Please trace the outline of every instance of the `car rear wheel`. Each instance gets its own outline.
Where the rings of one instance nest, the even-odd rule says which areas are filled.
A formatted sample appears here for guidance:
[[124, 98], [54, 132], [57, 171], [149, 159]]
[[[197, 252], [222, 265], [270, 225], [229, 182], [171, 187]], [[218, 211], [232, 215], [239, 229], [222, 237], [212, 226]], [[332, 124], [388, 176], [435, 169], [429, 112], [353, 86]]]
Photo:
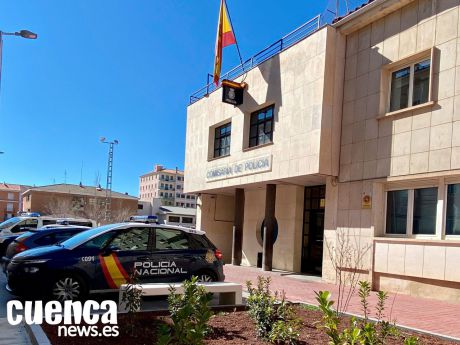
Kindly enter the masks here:
[[72, 275], [63, 275], [57, 279], [53, 284], [52, 289], [52, 297], [53, 299], [61, 302], [69, 300], [78, 300], [82, 298], [86, 293], [86, 289], [82, 279]]
[[197, 274], [198, 282], [206, 283], [207, 282], [213, 282], [217, 281], [217, 280], [213, 274], [209, 272], [201, 272]]

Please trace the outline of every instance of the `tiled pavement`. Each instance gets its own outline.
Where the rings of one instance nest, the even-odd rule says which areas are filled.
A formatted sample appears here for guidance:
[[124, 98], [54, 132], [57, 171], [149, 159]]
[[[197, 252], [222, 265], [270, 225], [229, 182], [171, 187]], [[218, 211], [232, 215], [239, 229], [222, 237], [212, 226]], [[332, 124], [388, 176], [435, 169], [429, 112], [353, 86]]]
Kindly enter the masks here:
[[12, 326], [8, 323], [6, 318], [0, 318], [0, 345], [29, 345], [31, 344], [29, 340], [28, 336], [23, 325], [16, 326]]
[[[390, 294], [387, 304], [387, 316], [391, 312], [391, 319], [396, 321], [398, 325], [435, 333], [460, 339], [460, 304], [451, 303], [440, 301], [420, 298], [399, 294], [398, 295]], [[288, 299], [295, 302], [303, 302], [316, 305], [316, 303], [314, 291], [325, 290], [331, 291], [333, 295], [332, 298], [337, 297], [337, 288], [335, 285], [323, 283], [317, 279], [309, 279], [305, 277], [294, 275], [284, 272], [264, 272], [259, 269], [251, 267], [241, 267], [229, 265], [225, 265], [224, 270], [226, 277], [226, 281], [236, 282], [245, 285], [246, 281], [250, 280], [256, 283], [258, 275], [270, 276], [272, 281], [271, 286], [272, 291], [277, 290], [284, 290]], [[355, 314], [361, 315], [361, 310], [359, 298], [356, 293], [352, 299], [347, 312]], [[373, 293], [370, 299], [370, 305], [373, 310], [377, 300], [375, 293]]]

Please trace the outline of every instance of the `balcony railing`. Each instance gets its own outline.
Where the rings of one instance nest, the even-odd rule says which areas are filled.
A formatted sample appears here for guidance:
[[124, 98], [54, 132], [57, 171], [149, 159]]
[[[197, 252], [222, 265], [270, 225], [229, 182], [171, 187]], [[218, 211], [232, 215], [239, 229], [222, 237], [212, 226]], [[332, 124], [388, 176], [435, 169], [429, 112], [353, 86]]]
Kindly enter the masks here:
[[[299, 42], [317, 31], [321, 28], [321, 16], [320, 14], [288, 34], [242, 63], [221, 76], [219, 83], [220, 86], [222, 80], [233, 80], [261, 64], [271, 58]], [[208, 81], [207, 85], [193, 93], [190, 97], [189, 104], [192, 104], [205, 97], [219, 88], [209, 78], [213, 76], [208, 74]]]

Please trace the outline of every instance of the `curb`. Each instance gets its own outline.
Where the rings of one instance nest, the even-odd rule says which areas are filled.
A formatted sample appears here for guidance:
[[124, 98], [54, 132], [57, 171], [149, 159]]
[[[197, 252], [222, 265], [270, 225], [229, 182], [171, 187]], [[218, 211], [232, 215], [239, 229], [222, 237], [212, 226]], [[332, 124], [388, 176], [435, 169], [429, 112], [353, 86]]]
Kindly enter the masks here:
[[33, 325], [24, 324], [25, 329], [27, 334], [28, 334], [30, 340], [33, 345], [52, 345], [49, 339], [48, 338], [40, 325], [33, 324]]

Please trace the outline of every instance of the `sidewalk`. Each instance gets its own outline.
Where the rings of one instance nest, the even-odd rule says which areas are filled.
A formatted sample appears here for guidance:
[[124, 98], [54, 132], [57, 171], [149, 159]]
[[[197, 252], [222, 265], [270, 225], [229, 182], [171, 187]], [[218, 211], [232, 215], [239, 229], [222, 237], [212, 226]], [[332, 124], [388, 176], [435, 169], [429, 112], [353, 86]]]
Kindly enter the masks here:
[[[398, 325], [435, 333], [460, 339], [460, 304], [457, 304], [434, 300], [418, 298], [400, 294], [398, 295], [390, 294], [387, 301], [386, 316], [390, 313], [392, 307], [391, 319], [396, 321]], [[271, 276], [271, 291], [284, 290], [288, 299], [294, 302], [302, 302], [317, 305], [314, 291], [325, 290], [331, 291], [333, 299], [337, 297], [337, 288], [335, 285], [324, 283], [317, 279], [278, 271], [272, 272], [264, 272], [259, 269], [252, 267], [242, 267], [230, 265], [225, 265], [224, 270], [226, 277], [226, 281], [241, 283], [245, 289], [245, 283], [249, 280], [253, 282], [257, 282], [257, 276]], [[356, 292], [352, 299], [347, 312], [360, 315], [362, 314], [359, 299]], [[375, 293], [373, 293], [370, 299], [370, 306], [373, 312], [377, 299]], [[395, 298], [394, 305], [392, 306], [394, 297]]]
[[29, 345], [31, 344], [29, 340], [28, 336], [23, 325], [16, 326], [12, 326], [8, 323], [6, 318], [0, 318], [0, 345]]

